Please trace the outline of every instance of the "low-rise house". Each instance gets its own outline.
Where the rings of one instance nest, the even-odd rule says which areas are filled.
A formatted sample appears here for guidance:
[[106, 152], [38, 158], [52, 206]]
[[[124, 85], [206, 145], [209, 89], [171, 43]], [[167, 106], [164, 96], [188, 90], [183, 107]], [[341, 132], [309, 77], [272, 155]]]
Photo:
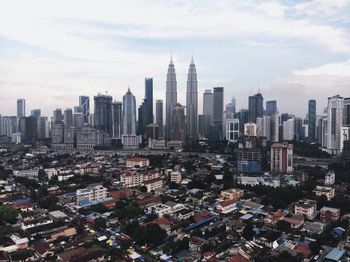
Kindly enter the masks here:
[[126, 163], [126, 167], [130, 168], [137, 167], [148, 167], [150, 163], [148, 158], [142, 157], [129, 157], [131, 158], [127, 158]]
[[335, 189], [333, 187], [329, 186], [316, 186], [316, 187], [313, 192], [314, 192], [316, 196], [322, 196], [322, 195], [326, 196], [328, 201], [332, 199], [335, 195]]
[[3, 251], [9, 253], [9, 252], [13, 252], [19, 250], [24, 250], [28, 248], [29, 239], [26, 237], [23, 238], [18, 236], [14, 234], [9, 237], [5, 236], [1, 236], [0, 239], [0, 251]]
[[220, 203], [216, 206], [217, 211], [222, 214], [227, 214], [232, 212], [236, 210], [237, 210], [236, 204], [236, 200], [234, 199], [230, 200], [227, 200]]
[[163, 180], [160, 178], [153, 178], [155, 179], [148, 180], [143, 183], [146, 188], [147, 188], [147, 192], [156, 191], [160, 191], [158, 190], [162, 189], [163, 185]]
[[308, 232], [317, 234], [321, 234], [323, 231], [325, 227], [325, 224], [320, 222], [313, 222], [305, 221], [303, 229]]
[[329, 222], [338, 220], [340, 217], [340, 209], [336, 208], [327, 207], [323, 207], [320, 212], [320, 219], [325, 222]]
[[203, 248], [204, 245], [208, 243], [208, 240], [206, 240], [202, 238], [194, 236], [192, 236], [189, 240], [189, 250], [193, 252], [201, 252]]
[[285, 217], [284, 220], [289, 223], [290, 223], [292, 228], [297, 229], [299, 229], [304, 223], [304, 217], [301, 215], [293, 215], [291, 216]]
[[229, 189], [221, 191], [220, 194], [221, 199], [226, 200], [236, 200], [236, 201], [244, 196], [244, 191], [243, 189], [239, 189], [231, 188], [233, 189]]
[[305, 201], [300, 201], [295, 204], [294, 207], [294, 213], [297, 215], [302, 215], [306, 218], [311, 220], [314, 219], [317, 214], [317, 205], [316, 201], [310, 200], [303, 200]]

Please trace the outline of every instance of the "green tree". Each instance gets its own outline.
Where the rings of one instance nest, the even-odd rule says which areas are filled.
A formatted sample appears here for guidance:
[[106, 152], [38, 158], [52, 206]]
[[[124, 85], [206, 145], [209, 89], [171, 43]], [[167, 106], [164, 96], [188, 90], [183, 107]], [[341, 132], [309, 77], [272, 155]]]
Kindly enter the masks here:
[[0, 206], [0, 225], [4, 225], [7, 223], [14, 224], [17, 220], [18, 211], [14, 208], [10, 206]]

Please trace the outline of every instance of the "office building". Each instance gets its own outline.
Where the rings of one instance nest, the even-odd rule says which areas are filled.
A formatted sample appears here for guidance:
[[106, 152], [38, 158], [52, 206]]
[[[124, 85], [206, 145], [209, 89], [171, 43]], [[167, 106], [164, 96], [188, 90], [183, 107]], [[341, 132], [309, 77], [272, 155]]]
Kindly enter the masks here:
[[84, 116], [82, 112], [78, 113], [74, 112], [76, 113], [73, 113], [73, 127], [78, 128], [82, 128], [84, 125]]
[[261, 154], [260, 149], [254, 149], [242, 148], [244, 149], [239, 149], [237, 153], [237, 168], [238, 172], [245, 173], [256, 173], [260, 172], [261, 168]]
[[316, 141], [316, 100], [312, 99], [308, 101], [308, 137], [310, 141]]
[[127, 92], [123, 97], [123, 134], [128, 135], [135, 135], [136, 133], [136, 99], [135, 97], [130, 90], [129, 88]]
[[327, 117], [327, 149], [328, 153], [333, 154], [338, 154], [340, 153], [341, 145], [341, 130], [343, 123], [344, 98], [338, 95], [331, 97], [328, 98]]
[[64, 123], [66, 128], [74, 127], [73, 126], [73, 113], [71, 108], [68, 108], [64, 110]]
[[53, 113], [53, 124], [63, 123], [63, 118], [62, 109], [58, 108], [54, 110]]
[[212, 91], [209, 89], [210, 90], [205, 90], [205, 92], [203, 94], [203, 115], [208, 116], [209, 116], [210, 121], [211, 125], [213, 123], [214, 111], [214, 100]]
[[156, 100], [156, 123], [159, 127], [159, 136], [162, 137], [163, 137], [163, 119], [163, 100]]
[[188, 139], [192, 140], [196, 138], [197, 138], [198, 132], [198, 86], [196, 69], [195, 64], [193, 58], [192, 59], [189, 67], [188, 74], [187, 82], [186, 105], [186, 119], [187, 135]]
[[171, 127], [172, 125], [171, 134], [171, 141], [178, 141], [185, 142], [186, 138], [186, 127], [185, 108], [180, 104], [178, 103], [173, 107], [172, 120]]
[[270, 141], [271, 135], [271, 120], [270, 116], [261, 116], [263, 117], [258, 117], [256, 122], [257, 124], [257, 132], [258, 136], [266, 137], [267, 141]]
[[177, 85], [175, 69], [172, 58], [171, 59], [169, 65], [167, 74], [166, 87], [166, 132], [165, 137], [168, 141], [170, 139], [172, 127], [171, 125], [172, 121], [172, 115], [174, 106], [177, 104]]
[[213, 90], [213, 124], [218, 127], [220, 134], [221, 139], [223, 136], [223, 120], [224, 100], [224, 88], [222, 87], [214, 87]]
[[248, 124], [248, 119], [249, 111], [246, 109], [241, 109], [238, 113], [238, 117], [240, 125], [240, 132], [243, 133], [244, 133], [244, 126], [247, 122]]
[[95, 186], [90, 186], [84, 189], [79, 189], [76, 191], [76, 195], [77, 205], [82, 205], [90, 203], [93, 201], [100, 201], [106, 198], [107, 196], [107, 188], [106, 188], [101, 185], [93, 185]]
[[37, 130], [38, 136], [38, 140], [43, 140], [49, 138], [49, 122], [47, 117], [44, 117], [42, 116], [38, 118]]
[[99, 94], [96, 96], [94, 96], [94, 126], [96, 129], [106, 133], [107, 134], [112, 135], [112, 96]]
[[295, 121], [294, 117], [289, 119], [283, 123], [283, 140], [286, 141], [292, 141], [294, 139], [295, 131]]
[[350, 97], [348, 98], [344, 98], [344, 102], [343, 117], [344, 118], [343, 122], [343, 126], [350, 126]]
[[271, 169], [270, 167], [271, 172], [289, 173], [293, 171], [293, 146], [292, 144], [284, 143], [274, 143], [271, 147], [270, 153], [271, 159]]
[[270, 101], [266, 101], [266, 115], [268, 116], [272, 116], [276, 111], [277, 113], [277, 102], [276, 100], [272, 100]]
[[212, 119], [210, 115], [199, 115], [198, 118], [198, 133], [201, 138], [209, 138], [210, 133], [211, 119]]
[[156, 124], [155, 124], [151, 123], [153, 124], [148, 124], [146, 127], [146, 137], [147, 139], [158, 140], [159, 138], [159, 126]]
[[122, 121], [123, 111], [122, 104], [123, 103], [114, 101], [113, 103], [112, 101], [112, 137], [115, 138], [120, 138], [122, 134]]
[[145, 114], [145, 125], [147, 125], [153, 123], [153, 78], [145, 78], [145, 99], [146, 103]]
[[226, 118], [225, 121], [225, 138], [230, 142], [236, 142], [239, 136], [239, 119], [233, 118]]
[[31, 111], [31, 116], [32, 116], [37, 119], [41, 116], [41, 109], [34, 109], [32, 110]]
[[257, 135], [257, 127], [256, 123], [249, 122], [249, 123], [244, 124], [244, 134], [245, 136], [256, 137]]
[[25, 117], [26, 113], [26, 103], [25, 99], [17, 99], [17, 117]]
[[89, 97], [87, 96], [79, 96], [79, 106], [81, 109], [82, 114], [83, 112], [83, 119], [85, 124], [87, 124], [89, 120], [90, 110], [90, 106]]
[[258, 117], [262, 117], [263, 113], [263, 97], [261, 93], [257, 93], [257, 94], [253, 96], [249, 96], [248, 104], [249, 116], [248, 118], [249, 122], [253, 122], [256, 123], [256, 118]]
[[277, 110], [275, 113], [271, 115], [270, 120], [270, 132], [271, 142], [275, 143], [278, 142], [279, 142], [279, 114]]

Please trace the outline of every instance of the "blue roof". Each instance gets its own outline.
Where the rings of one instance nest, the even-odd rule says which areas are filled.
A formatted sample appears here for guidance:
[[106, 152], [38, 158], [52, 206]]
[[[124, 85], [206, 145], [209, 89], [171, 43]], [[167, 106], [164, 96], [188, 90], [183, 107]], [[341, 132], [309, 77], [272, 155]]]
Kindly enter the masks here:
[[76, 195], [76, 192], [67, 192], [62, 195], [66, 196], [72, 196]]
[[193, 229], [203, 225], [216, 219], [216, 216], [210, 216], [208, 217], [207, 217], [200, 221], [190, 225], [185, 228], [184, 231], [189, 231]]
[[30, 202], [32, 200], [30, 198], [26, 198], [24, 199], [18, 199], [14, 201], [16, 205], [17, 204], [22, 204]]
[[338, 248], [334, 248], [326, 255], [325, 259], [334, 260], [332, 261], [337, 261], [341, 259], [344, 255], [345, 254], [345, 250]]
[[254, 217], [254, 215], [247, 213], [249, 214], [246, 214], [240, 217], [240, 219], [244, 220], [248, 220]]

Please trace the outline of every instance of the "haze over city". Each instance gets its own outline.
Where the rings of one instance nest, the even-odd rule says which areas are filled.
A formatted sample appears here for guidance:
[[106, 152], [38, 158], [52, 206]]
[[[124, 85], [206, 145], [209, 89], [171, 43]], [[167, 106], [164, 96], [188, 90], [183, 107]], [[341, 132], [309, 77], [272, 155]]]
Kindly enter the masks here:
[[2, 92], [0, 99], [0, 112], [6, 115], [16, 115], [16, 98], [22, 97], [26, 99], [28, 111], [35, 108], [41, 108], [44, 115], [50, 116], [56, 107], [66, 108], [77, 104], [79, 94], [93, 96], [106, 91], [120, 102], [129, 87], [136, 97], [137, 104], [141, 104], [144, 93], [144, 77], [154, 77], [154, 99], [165, 99], [165, 87], [167, 67], [172, 54], [176, 70], [178, 85], [178, 102], [185, 104], [187, 69], [193, 54], [198, 76], [199, 114], [202, 110], [202, 92], [219, 85], [225, 87], [225, 105], [234, 95], [237, 99], [237, 109], [247, 108], [248, 96], [256, 94], [259, 89], [266, 100], [278, 100], [279, 112], [288, 112], [304, 117], [307, 112], [307, 100], [317, 99], [317, 111], [321, 112], [326, 105], [328, 97], [336, 94], [350, 96], [350, 41], [349, 24], [350, 2], [345, 0], [322, 1], [154, 1], [61, 1], [57, 2], [39, 1], [2, 1], [0, 11], [0, 88]]

